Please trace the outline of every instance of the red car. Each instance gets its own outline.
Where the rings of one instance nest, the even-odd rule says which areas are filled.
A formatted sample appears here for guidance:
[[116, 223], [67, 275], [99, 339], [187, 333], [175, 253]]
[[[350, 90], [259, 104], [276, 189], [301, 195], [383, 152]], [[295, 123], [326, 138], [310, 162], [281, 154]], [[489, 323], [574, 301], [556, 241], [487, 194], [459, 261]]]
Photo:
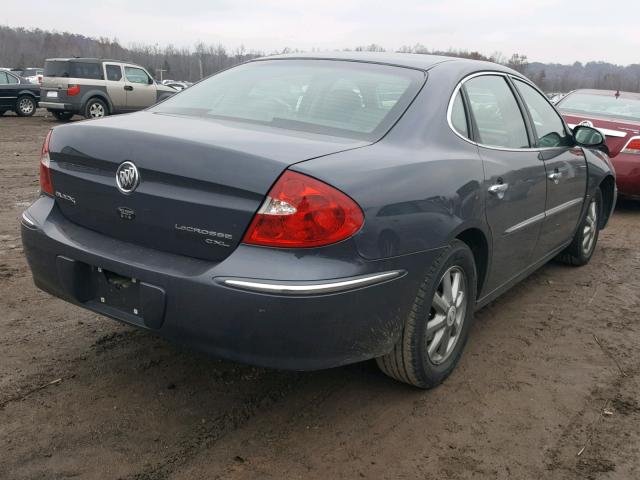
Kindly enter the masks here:
[[640, 198], [640, 93], [634, 93], [606, 90], [579, 89], [570, 93], [555, 104], [571, 128], [577, 125], [585, 125], [594, 127], [601, 131], [606, 137], [606, 143], [610, 151], [610, 157], [616, 172], [619, 195], [623, 196]]

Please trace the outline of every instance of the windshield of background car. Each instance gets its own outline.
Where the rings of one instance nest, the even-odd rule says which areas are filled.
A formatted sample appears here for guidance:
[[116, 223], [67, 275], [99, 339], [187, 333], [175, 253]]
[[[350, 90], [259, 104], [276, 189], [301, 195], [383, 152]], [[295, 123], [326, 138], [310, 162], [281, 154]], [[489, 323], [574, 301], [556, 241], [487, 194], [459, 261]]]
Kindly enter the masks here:
[[380, 138], [401, 115], [416, 95], [425, 80], [424, 72], [406, 68], [356, 62], [321, 60], [273, 60], [252, 62], [224, 71], [197, 84], [152, 108], [152, 112], [254, 123], [285, 129], [366, 139]]
[[640, 121], [640, 99], [631, 98], [615, 97], [613, 93], [609, 96], [576, 92], [566, 96], [557, 106], [562, 111], [586, 114], [590, 114], [604, 117], [626, 119], [631, 120]]
[[91, 79], [103, 79], [102, 67], [100, 63], [86, 62], [79, 62], [59, 60], [45, 61], [44, 72], [44, 77], [65, 77]]

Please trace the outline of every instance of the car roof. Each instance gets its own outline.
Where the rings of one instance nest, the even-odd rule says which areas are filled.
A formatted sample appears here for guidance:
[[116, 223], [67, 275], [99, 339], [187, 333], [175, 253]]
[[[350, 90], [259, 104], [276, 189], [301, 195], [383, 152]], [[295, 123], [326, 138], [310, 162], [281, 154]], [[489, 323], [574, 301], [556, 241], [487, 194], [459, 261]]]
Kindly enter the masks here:
[[251, 61], [263, 61], [275, 59], [307, 59], [348, 61], [383, 64], [403, 67], [417, 69], [425, 71], [445, 62], [455, 62], [460, 65], [460, 69], [465, 69], [470, 68], [478, 70], [492, 70], [511, 73], [520, 76], [516, 71], [493, 62], [468, 59], [459, 57], [454, 57], [439, 55], [404, 53], [380, 52], [326, 52], [320, 53], [314, 52], [312, 53], [303, 53], [285, 54], [262, 57]]
[[606, 96], [615, 96], [617, 92], [621, 98], [625, 98], [636, 99], [640, 99], [640, 93], [630, 92], [615, 90], [590, 89], [589, 89], [578, 89], [569, 93], [583, 93], [591, 95]]
[[71, 57], [69, 58], [48, 58], [44, 61], [71, 61], [83, 63], [109, 62], [121, 63], [125, 63], [136, 64], [135, 62], [131, 62], [129, 61], [112, 59], [100, 58], [81, 58]]

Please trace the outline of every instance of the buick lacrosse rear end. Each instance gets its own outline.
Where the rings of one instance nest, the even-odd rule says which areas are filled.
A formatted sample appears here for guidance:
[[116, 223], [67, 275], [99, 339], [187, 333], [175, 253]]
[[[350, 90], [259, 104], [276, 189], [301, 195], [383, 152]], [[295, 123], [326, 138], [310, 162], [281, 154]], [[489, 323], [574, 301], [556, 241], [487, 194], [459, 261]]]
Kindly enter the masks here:
[[324, 368], [375, 358], [386, 374], [421, 387], [435, 386], [449, 374], [461, 355], [473, 311], [558, 254], [575, 264], [586, 263], [594, 252], [598, 229], [604, 227], [615, 200], [615, 183], [605, 155], [585, 148], [602, 146], [598, 132], [583, 127], [582, 138], [570, 131], [549, 103], [534, 96], [541, 94], [516, 72], [491, 64], [428, 56], [379, 55], [333, 56], [320, 57], [283, 56], [249, 62], [211, 77], [144, 112], [59, 126], [50, 132], [43, 145], [40, 173], [42, 195], [21, 217], [24, 248], [37, 286], [70, 302], [224, 358], [271, 367], [302, 370]]

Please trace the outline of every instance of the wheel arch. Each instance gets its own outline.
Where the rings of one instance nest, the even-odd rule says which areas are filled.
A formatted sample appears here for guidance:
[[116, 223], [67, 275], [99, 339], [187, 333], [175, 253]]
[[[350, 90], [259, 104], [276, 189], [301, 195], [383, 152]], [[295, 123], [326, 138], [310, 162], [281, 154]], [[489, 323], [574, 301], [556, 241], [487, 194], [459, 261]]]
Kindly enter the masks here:
[[38, 95], [32, 91], [30, 90], [25, 90], [18, 91], [17, 98], [27, 95], [33, 97], [34, 100], [38, 101], [39, 99]]
[[97, 90], [94, 90], [87, 92], [83, 101], [82, 104], [81, 112], [84, 112], [88, 104], [92, 99], [97, 98], [105, 102], [109, 111], [108, 112], [110, 115], [113, 111], [113, 105], [110, 100], [107, 94], [101, 91]]
[[455, 238], [463, 242], [469, 247], [473, 254], [477, 272], [477, 298], [480, 298], [483, 287], [486, 281], [489, 263], [489, 240], [483, 231], [480, 228], [472, 227], [464, 230], [457, 234]]
[[615, 178], [611, 175], [607, 175], [602, 180], [599, 185], [602, 194], [603, 204], [602, 210], [603, 214], [601, 218], [599, 228], [603, 230], [606, 226], [615, 207], [616, 199], [616, 185]]

